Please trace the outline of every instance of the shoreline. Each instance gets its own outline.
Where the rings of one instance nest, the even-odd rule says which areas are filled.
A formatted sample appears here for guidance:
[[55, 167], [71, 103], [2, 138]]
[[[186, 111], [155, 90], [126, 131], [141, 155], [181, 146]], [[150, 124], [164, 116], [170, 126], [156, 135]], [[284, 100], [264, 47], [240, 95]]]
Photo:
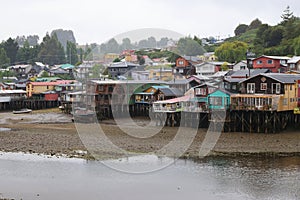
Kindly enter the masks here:
[[[31, 114], [14, 115], [10, 113], [0, 113], [0, 128], [8, 128], [8, 130], [0, 131], [0, 151], [7, 152], [13, 152], [34, 153], [55, 156], [65, 156], [69, 158], [80, 158], [90, 160], [94, 159], [84, 146], [76, 129], [75, 124], [71, 122], [72, 116], [60, 113], [55, 110], [50, 112], [34, 112]], [[284, 131], [286, 132], [273, 134], [253, 133], [222, 133], [213, 149], [207, 157], [245, 157], [249, 156], [254, 157], [275, 157], [300, 156], [300, 133], [297, 131]], [[141, 139], [132, 137], [125, 133], [117, 126], [113, 120], [106, 120], [99, 123], [105, 134], [113, 144], [128, 151], [144, 154], [152, 154], [166, 145], [175, 137], [178, 127], [164, 127], [161, 131], [147, 139]], [[199, 151], [206, 134], [207, 129], [198, 129], [197, 133], [190, 146], [187, 150], [180, 158], [187, 159], [199, 159]], [[97, 158], [104, 159], [120, 158], [118, 155], [106, 151], [97, 153]], [[143, 126], [147, 125], [149, 121], [145, 119], [139, 118], [134, 120], [138, 125]], [[168, 156], [167, 154], [161, 156]]]

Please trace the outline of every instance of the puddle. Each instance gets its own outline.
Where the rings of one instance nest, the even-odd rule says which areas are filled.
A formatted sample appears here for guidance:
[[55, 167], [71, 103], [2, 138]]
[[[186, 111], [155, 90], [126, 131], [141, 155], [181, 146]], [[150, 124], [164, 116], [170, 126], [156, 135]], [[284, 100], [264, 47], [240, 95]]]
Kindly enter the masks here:
[[0, 126], [0, 132], [5, 131], [11, 131], [11, 128], [1, 128]]

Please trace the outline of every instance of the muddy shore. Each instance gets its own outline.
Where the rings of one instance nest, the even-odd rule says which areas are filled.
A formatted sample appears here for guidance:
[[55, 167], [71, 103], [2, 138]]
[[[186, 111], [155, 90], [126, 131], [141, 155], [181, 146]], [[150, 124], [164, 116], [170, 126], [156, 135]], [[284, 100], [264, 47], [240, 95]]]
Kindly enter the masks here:
[[[58, 110], [49, 110], [47, 111], [35, 111], [29, 114], [25, 114], [15, 115], [11, 113], [0, 113], [0, 151], [5, 152], [23, 152], [72, 157], [79, 157], [89, 159], [93, 159], [81, 141], [76, 129], [75, 125], [72, 121], [72, 116], [60, 113]], [[210, 155], [231, 156], [241, 155], [270, 156], [300, 156], [300, 131], [287, 131], [275, 134], [235, 133], [222, 133], [218, 141]], [[145, 153], [154, 152], [160, 149], [171, 141], [175, 136], [177, 132], [177, 128], [165, 127], [157, 134], [147, 139], [141, 139], [135, 138], [124, 133], [112, 120], [99, 122], [102, 129], [111, 142], [120, 148], [134, 152]], [[192, 143], [183, 156], [186, 158], [197, 158], [201, 144], [205, 137], [207, 129], [199, 129]], [[109, 152], [97, 152], [104, 157], [102, 158], [118, 156], [116, 155], [109, 155]], [[136, 119], [139, 125], [147, 124], [146, 119]]]

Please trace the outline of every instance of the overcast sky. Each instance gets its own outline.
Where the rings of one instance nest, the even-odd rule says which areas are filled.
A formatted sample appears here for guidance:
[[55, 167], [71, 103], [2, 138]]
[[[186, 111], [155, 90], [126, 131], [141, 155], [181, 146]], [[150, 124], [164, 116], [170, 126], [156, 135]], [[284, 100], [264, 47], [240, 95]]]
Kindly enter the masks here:
[[7, 40], [10, 36], [14, 38], [19, 35], [31, 35], [35, 34], [39, 35], [40, 39], [48, 32], [57, 29], [73, 30], [76, 39], [79, 44], [93, 43], [91, 42], [102, 43], [119, 34], [137, 29], [146, 28], [158, 28], [171, 30], [186, 35], [196, 35], [200, 37], [216, 36], [224, 37], [233, 36], [233, 32], [237, 25], [241, 23], [249, 24], [253, 19], [258, 18], [264, 23], [274, 25], [281, 20], [280, 16], [288, 4], [296, 16], [300, 16], [300, 0], [250, 0], [246, 1], [238, 0], [125, 0], [28, 0], [1, 0], [0, 23], [1, 28], [0, 35], [0, 40]]

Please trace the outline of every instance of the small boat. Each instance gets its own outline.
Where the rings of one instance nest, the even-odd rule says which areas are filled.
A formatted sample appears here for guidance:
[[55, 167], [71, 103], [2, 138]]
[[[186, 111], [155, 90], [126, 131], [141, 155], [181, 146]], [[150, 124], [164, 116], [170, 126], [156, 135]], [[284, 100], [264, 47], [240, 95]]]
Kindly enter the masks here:
[[23, 108], [25, 109], [18, 110], [14, 110], [13, 113], [14, 114], [20, 114], [29, 113], [33, 111], [31, 109]]

